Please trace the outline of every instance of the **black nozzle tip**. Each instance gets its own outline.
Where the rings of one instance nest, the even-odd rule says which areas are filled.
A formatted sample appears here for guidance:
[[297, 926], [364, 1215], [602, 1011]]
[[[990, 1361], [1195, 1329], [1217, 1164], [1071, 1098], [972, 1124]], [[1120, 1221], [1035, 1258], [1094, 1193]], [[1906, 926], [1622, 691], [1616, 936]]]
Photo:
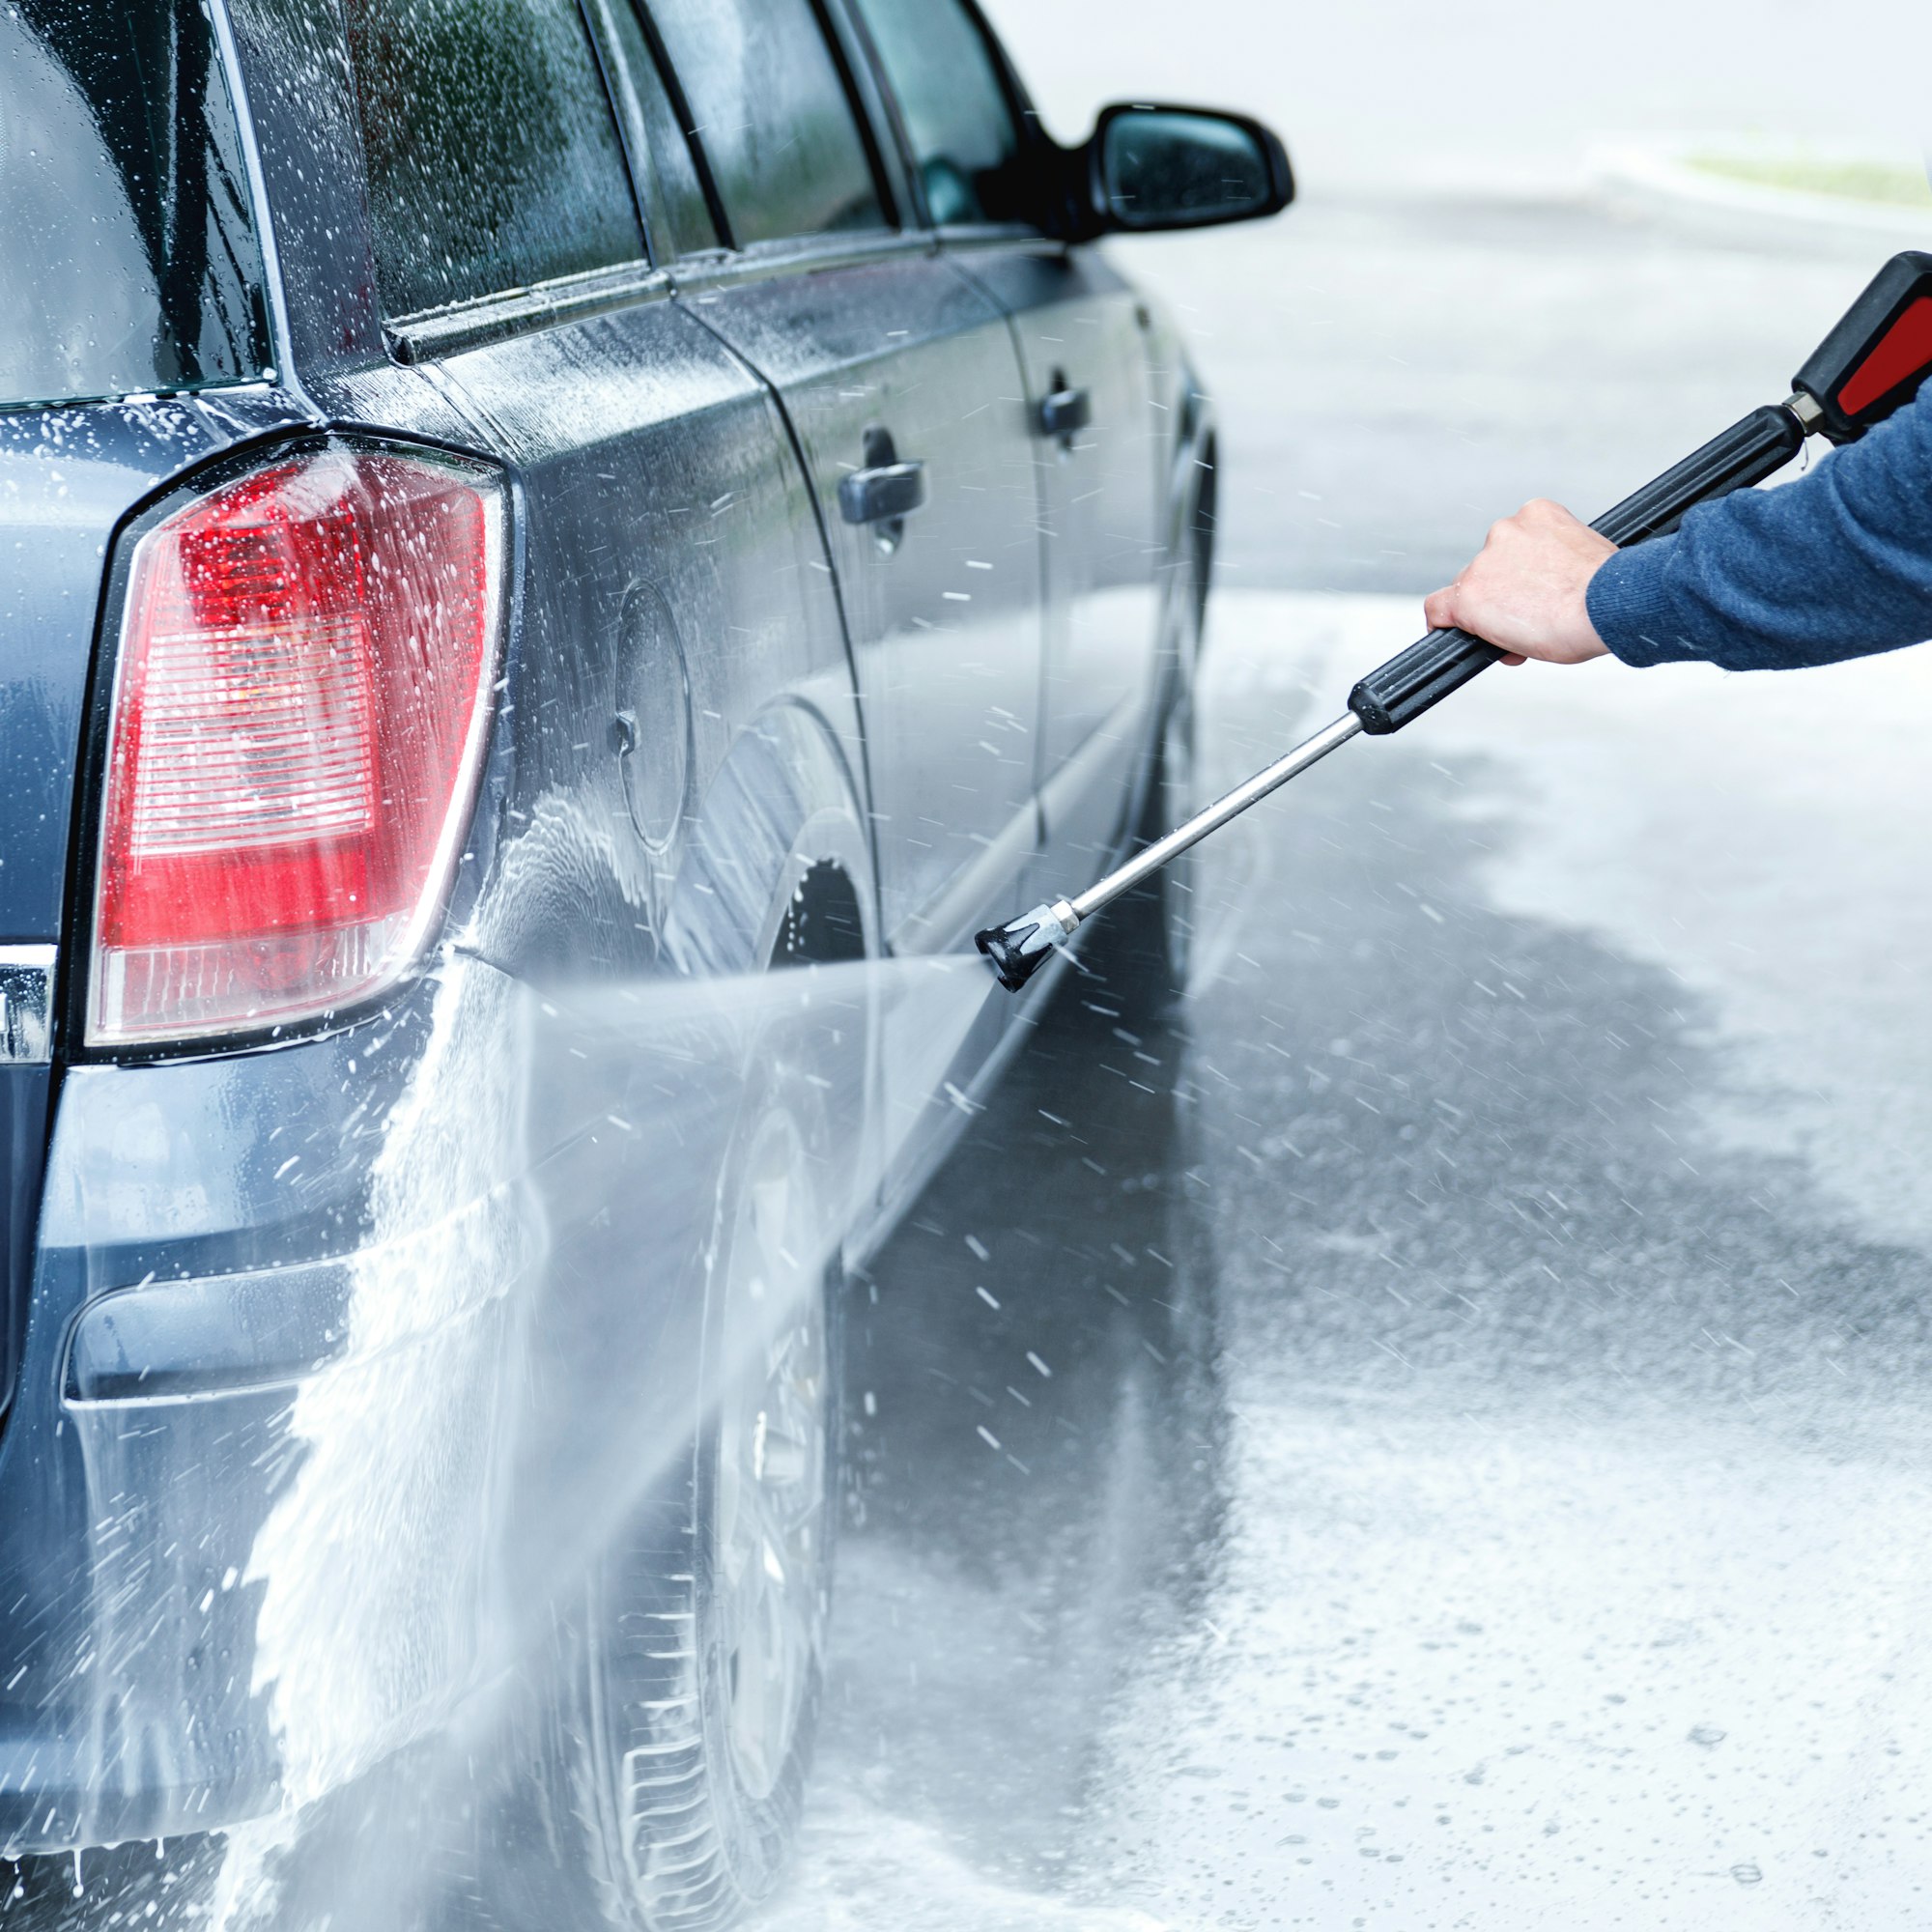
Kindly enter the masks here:
[[988, 928], [976, 934], [976, 945], [992, 966], [1000, 984], [1009, 992], [1015, 992], [1023, 987], [1048, 955], [1047, 948], [1030, 954], [1021, 950], [1018, 936], [1031, 933], [1035, 928], [1027, 923]]
[[1022, 988], [1052, 954], [1054, 948], [1069, 937], [1070, 927], [1049, 907], [1042, 905], [1008, 923], [982, 930], [976, 935], [976, 945], [992, 966], [1001, 985], [1012, 993]]

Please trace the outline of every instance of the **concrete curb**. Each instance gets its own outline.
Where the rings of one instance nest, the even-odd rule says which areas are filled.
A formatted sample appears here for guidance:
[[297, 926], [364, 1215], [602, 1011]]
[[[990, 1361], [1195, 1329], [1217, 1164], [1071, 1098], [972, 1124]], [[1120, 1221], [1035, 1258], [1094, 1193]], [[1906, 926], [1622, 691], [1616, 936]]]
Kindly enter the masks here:
[[1650, 207], [1757, 236], [1780, 232], [1786, 239], [1802, 242], [1832, 238], [1864, 248], [1879, 246], [1932, 248], [1932, 205], [1918, 209], [1726, 179], [1690, 165], [1686, 156], [1696, 152], [1736, 148], [1740, 144], [1711, 138], [1650, 144], [1620, 144], [1595, 149], [1590, 157], [1592, 173], [1603, 187], [1637, 198]]

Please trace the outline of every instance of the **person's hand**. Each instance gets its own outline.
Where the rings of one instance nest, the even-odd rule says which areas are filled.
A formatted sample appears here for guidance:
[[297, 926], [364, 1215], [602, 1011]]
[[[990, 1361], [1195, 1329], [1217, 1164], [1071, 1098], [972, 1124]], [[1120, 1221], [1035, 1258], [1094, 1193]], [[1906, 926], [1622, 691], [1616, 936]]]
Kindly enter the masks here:
[[1452, 584], [1430, 595], [1424, 604], [1427, 622], [1434, 628], [1459, 627], [1504, 649], [1506, 663], [1519, 664], [1531, 657], [1553, 663], [1577, 664], [1605, 653], [1607, 648], [1590, 622], [1586, 600], [1587, 584], [1616, 547], [1554, 502], [1538, 499], [1491, 528], [1483, 549]]

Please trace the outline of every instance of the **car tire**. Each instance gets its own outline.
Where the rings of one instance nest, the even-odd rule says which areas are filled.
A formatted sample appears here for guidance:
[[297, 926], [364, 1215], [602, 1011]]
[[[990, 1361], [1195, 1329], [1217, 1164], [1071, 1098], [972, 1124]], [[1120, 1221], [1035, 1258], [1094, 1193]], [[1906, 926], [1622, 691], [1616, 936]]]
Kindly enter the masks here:
[[[1169, 1011], [1186, 994], [1195, 925], [1195, 857], [1190, 851], [1179, 856], [1117, 900], [1099, 919], [1090, 964], [1123, 1018], [1154, 1019]], [[1131, 851], [1139, 851], [1184, 820], [1196, 808], [1194, 788], [1194, 714], [1191, 691], [1183, 687], [1173, 696], [1164, 711], [1151, 755], [1151, 767]]]
[[587, 1828], [592, 1881], [609, 1922], [648, 1932], [707, 1932], [729, 1924], [777, 1887], [795, 1839], [821, 1701], [839, 1465], [840, 1230], [821, 1224], [850, 1158], [825, 1094], [858, 1090], [813, 1058], [849, 1052], [850, 1032], [823, 1026], [755, 1052], [717, 1198], [714, 1237], [707, 1258], [700, 1414], [689, 1454], [639, 1508], [600, 1561], [589, 1588], [577, 1670], [580, 1720], [573, 1725], [575, 1807]]
[[[1164, 699], [1148, 753], [1149, 766], [1128, 852], [1141, 851], [1189, 817], [1199, 806], [1196, 785], [1195, 677], [1204, 627], [1212, 552], [1212, 492], [1208, 490], [1185, 523], [1190, 538], [1179, 547], [1179, 563], [1169, 592], [1169, 620], [1174, 629]], [[1197, 921], [1195, 853], [1184, 853], [1117, 900], [1099, 917], [1085, 960], [1123, 1017], [1151, 1020], [1169, 1012], [1186, 994]]]

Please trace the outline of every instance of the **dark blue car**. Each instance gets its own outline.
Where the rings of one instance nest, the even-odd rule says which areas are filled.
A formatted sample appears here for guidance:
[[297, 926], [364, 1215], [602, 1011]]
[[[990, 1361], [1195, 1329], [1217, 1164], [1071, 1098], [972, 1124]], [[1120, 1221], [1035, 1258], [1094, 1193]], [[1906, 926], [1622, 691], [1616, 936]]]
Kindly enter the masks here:
[[[649, 1927], [714, 1925], [771, 1888], [796, 1823], [819, 1690], [838, 1442], [838, 1332], [854, 1273], [947, 1147], [1024, 1019], [969, 953], [975, 928], [1088, 879], [1188, 795], [1192, 675], [1211, 549], [1215, 433], [1175, 333], [1091, 245], [1103, 234], [1270, 213], [1292, 191], [1281, 147], [1252, 122], [1161, 107], [1114, 108], [1079, 150], [1051, 143], [970, 0], [29, 0], [0, 11], [0, 1123], [7, 1149], [0, 1294], [0, 1855], [13, 1860], [297, 1816], [516, 1679], [554, 1716], [526, 1767], [609, 1911]], [[1139, 902], [1121, 966], [1155, 994], [1184, 968], [1186, 903], [1178, 884]]]

